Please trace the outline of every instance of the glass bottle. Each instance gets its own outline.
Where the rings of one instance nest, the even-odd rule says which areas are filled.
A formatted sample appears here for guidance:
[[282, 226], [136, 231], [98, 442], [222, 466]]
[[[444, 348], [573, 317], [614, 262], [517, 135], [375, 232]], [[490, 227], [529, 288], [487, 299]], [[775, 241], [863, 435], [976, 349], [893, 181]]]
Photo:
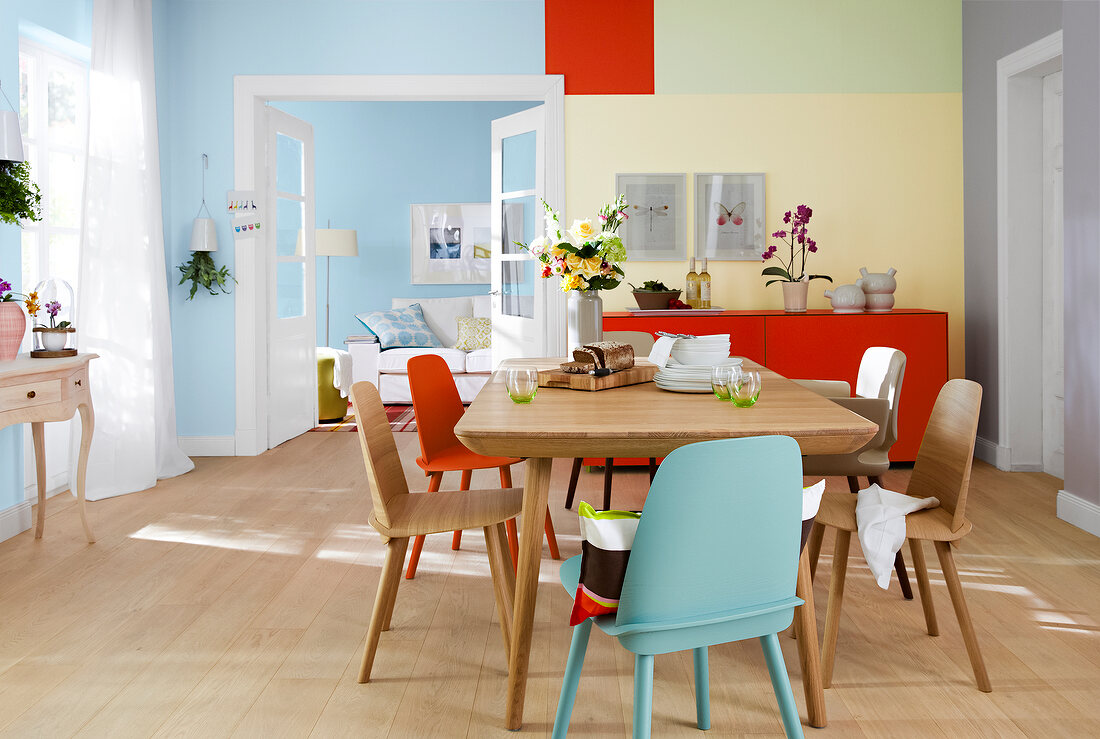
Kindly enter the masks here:
[[689, 271], [686, 277], [686, 298], [685, 302], [693, 308], [698, 308], [700, 300], [700, 279], [695, 270], [696, 266], [695, 257], [691, 257], [689, 261]]
[[699, 308], [708, 309], [711, 307], [711, 294], [712, 290], [711, 277], [707, 269], [707, 260], [704, 256], [701, 263], [701, 271], [699, 275], [699, 282], [700, 286], [699, 297]]

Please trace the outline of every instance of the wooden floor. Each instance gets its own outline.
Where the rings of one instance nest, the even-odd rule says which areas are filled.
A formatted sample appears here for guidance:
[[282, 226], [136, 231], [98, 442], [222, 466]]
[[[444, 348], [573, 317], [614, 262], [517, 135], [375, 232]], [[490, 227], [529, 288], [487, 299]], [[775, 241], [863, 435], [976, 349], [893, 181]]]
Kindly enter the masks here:
[[[68, 495], [50, 500], [45, 539], [35, 542], [30, 531], [0, 544], [0, 735], [17, 737], [274, 736], [504, 737], [505, 660], [480, 532], [467, 532], [461, 552], [450, 551], [449, 536], [429, 537], [415, 581], [402, 581], [391, 631], [383, 635], [371, 685], [357, 685], [356, 674], [383, 549], [367, 522], [369, 502], [356, 435], [311, 433], [256, 458], [198, 458], [196, 471], [145, 492], [89, 505], [98, 544], [87, 545]], [[1100, 540], [1054, 518], [1057, 480], [1041, 474], [1005, 474], [978, 463], [970, 500], [975, 529], [956, 556], [995, 692], [977, 692], [940, 572], [931, 570], [942, 636], [926, 636], [919, 604], [875, 587], [854, 543], [834, 680], [826, 695], [831, 725], [807, 736], [1100, 736]], [[783, 735], [764, 662], [756, 642], [711, 648], [713, 727], [708, 736]], [[568, 647], [570, 599], [557, 583], [556, 564], [545, 560], [536, 619], [523, 736], [549, 735]], [[609, 638], [594, 632], [572, 723], [572, 736], [621, 737], [630, 733], [632, 658]], [[656, 659], [653, 735], [695, 737], [690, 655], [667, 655]], [[579, 553], [576, 516], [562, 508], [570, 462], [557, 462], [550, 500], [564, 557]], [[615, 506], [640, 507], [647, 484], [644, 472], [616, 474]], [[423, 491], [427, 481], [414, 465], [416, 434], [398, 434], [411, 486]], [[805, 717], [795, 642], [784, 636], [783, 647], [800, 712]], [[817, 586], [819, 627], [823, 627], [831, 536]], [[601, 475], [585, 473], [578, 497], [599, 501]], [[903, 490], [907, 471], [888, 473], [886, 485]], [[477, 473], [474, 484], [492, 485], [494, 474]]]

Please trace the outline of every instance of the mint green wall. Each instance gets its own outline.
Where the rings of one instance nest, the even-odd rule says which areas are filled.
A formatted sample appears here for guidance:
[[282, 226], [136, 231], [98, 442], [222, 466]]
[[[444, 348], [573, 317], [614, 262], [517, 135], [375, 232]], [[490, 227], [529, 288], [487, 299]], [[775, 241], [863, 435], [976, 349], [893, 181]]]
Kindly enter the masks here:
[[[961, 0], [771, 0], [767, 2], [739, 0], [654, 0], [655, 76], [656, 93], [830, 93], [961, 92]], [[798, 115], [797, 110], [760, 111], [761, 115]]]

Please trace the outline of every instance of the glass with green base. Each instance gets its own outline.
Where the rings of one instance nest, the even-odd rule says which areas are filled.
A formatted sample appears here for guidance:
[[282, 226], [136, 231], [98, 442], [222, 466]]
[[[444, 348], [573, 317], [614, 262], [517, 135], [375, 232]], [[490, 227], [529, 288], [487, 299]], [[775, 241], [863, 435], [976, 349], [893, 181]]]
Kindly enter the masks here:
[[731, 400], [732, 388], [739, 378], [741, 370], [739, 366], [729, 365], [714, 365], [711, 370], [711, 380], [712, 390], [715, 396], [720, 400], [726, 401]]
[[518, 404], [528, 404], [534, 399], [538, 388], [538, 375], [537, 370], [529, 368], [511, 368], [507, 370], [505, 379], [507, 392], [512, 401]]
[[760, 373], [755, 371], [742, 371], [738, 380], [731, 388], [730, 399], [736, 407], [751, 407], [756, 403], [761, 391], [761, 380]]

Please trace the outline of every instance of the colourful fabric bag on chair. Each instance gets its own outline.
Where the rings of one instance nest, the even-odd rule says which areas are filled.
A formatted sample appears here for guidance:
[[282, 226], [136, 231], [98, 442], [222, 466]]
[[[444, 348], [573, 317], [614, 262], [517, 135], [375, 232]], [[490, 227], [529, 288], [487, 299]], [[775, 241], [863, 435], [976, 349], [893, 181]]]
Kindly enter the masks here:
[[596, 512], [586, 501], [579, 505], [580, 529], [582, 540], [582, 555], [579, 580], [569, 624], [575, 626], [589, 617], [615, 613], [618, 608], [628, 560], [641, 513], [613, 510]]

